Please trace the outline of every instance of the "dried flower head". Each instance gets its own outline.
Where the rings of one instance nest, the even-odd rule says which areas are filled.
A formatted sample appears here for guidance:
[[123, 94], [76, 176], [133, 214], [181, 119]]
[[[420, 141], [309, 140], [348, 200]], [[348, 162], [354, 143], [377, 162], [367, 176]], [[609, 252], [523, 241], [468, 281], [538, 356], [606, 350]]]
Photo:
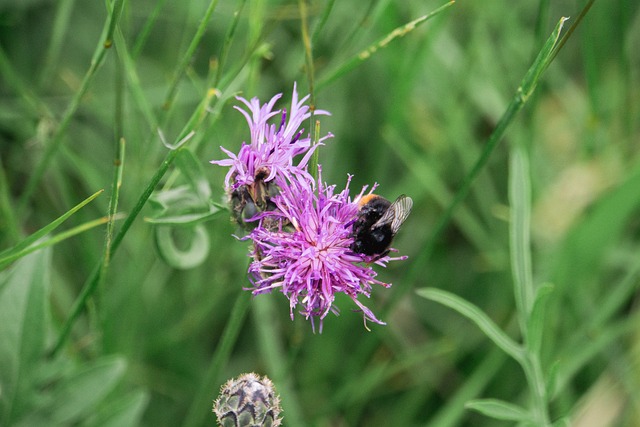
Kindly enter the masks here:
[[[254, 241], [254, 259], [249, 268], [253, 281], [253, 294], [268, 293], [277, 288], [290, 299], [290, 314], [293, 319], [295, 309], [300, 303], [303, 307], [300, 313], [310, 320], [315, 330], [315, 318], [319, 319], [319, 330], [322, 331], [322, 321], [329, 311], [339, 314], [337, 308], [333, 305], [336, 294], [341, 292], [349, 296], [364, 314], [364, 319], [383, 324], [371, 311], [358, 300], [358, 295], [369, 297], [374, 283], [387, 287], [391, 285], [377, 280], [371, 262], [383, 266], [392, 259], [388, 256], [376, 258], [352, 252], [353, 226], [358, 214], [357, 200], [362, 196], [366, 188], [353, 201], [349, 195], [350, 175], [343, 191], [335, 193], [335, 187], [322, 184], [321, 175], [316, 184], [305, 175], [294, 175], [289, 181], [277, 180], [281, 193], [273, 199], [277, 209], [258, 215], [262, 218], [260, 226], [256, 227], [248, 237]], [[280, 227], [263, 226], [264, 219], [269, 219], [271, 225], [274, 218], [279, 221]]]
[[220, 394], [213, 404], [213, 410], [221, 427], [275, 427], [280, 426], [282, 420], [279, 416], [281, 412], [280, 401], [273, 384], [266, 376], [262, 378], [254, 373], [248, 373], [227, 381], [221, 388]]

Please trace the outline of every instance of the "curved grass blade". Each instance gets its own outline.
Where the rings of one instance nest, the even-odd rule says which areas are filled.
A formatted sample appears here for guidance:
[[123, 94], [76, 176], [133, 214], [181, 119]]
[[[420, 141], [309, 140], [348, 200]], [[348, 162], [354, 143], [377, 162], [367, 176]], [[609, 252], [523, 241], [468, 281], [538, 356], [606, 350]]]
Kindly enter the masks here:
[[473, 322], [500, 348], [507, 354], [517, 361], [522, 364], [525, 357], [523, 348], [507, 335], [478, 307], [458, 296], [449, 292], [431, 288], [423, 288], [416, 291], [419, 296], [437, 302], [450, 308], [456, 311]]
[[192, 227], [177, 227], [175, 231], [184, 231], [189, 234], [189, 247], [183, 250], [178, 248], [173, 235], [174, 227], [170, 226], [161, 226], [155, 227], [155, 242], [157, 250], [165, 262], [172, 267], [179, 269], [189, 269], [197, 266], [204, 262], [209, 252], [210, 246], [209, 236], [205, 228], [202, 224], [198, 224]]
[[[67, 239], [104, 224], [109, 221], [109, 217], [103, 217], [92, 221], [87, 222], [71, 229], [56, 235], [40, 243], [29, 246], [24, 249], [6, 257], [0, 257], [0, 270], [5, 268], [9, 264], [24, 256], [44, 248], [55, 245]], [[124, 217], [121, 215], [115, 215], [115, 219], [120, 219]]]
[[20, 257], [15, 257], [16, 254], [21, 253], [27, 248], [40, 239], [55, 229], [80, 209], [100, 195], [105, 190], [100, 190], [95, 193], [44, 227], [27, 237], [13, 247], [5, 250], [0, 253], [0, 264], [4, 268], [5, 263], [12, 262], [6, 260], [11, 259], [12, 261]]
[[477, 399], [469, 402], [464, 406], [467, 408], [479, 412], [486, 416], [499, 420], [514, 421], [530, 425], [533, 421], [531, 414], [526, 409], [508, 402], [496, 399]]

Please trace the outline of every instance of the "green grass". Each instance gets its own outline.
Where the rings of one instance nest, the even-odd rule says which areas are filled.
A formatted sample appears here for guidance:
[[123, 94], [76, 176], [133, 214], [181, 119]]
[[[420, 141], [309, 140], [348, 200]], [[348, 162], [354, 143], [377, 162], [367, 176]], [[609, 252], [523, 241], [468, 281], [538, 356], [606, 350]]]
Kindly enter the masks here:
[[[285, 426], [455, 426], [562, 425], [637, 426], [640, 422], [638, 285], [640, 281], [640, 52], [640, 5], [633, 0], [581, 2], [373, 1], [107, 1], [4, 1], [0, 15], [0, 426], [215, 426], [211, 404], [223, 382], [251, 370], [271, 377], [282, 397]], [[354, 174], [352, 188], [379, 182], [379, 193], [391, 199], [404, 192], [415, 200], [414, 209], [393, 244], [410, 259], [379, 270], [380, 279], [394, 284], [389, 290], [378, 286], [367, 305], [388, 325], [365, 329], [347, 297], [336, 299], [342, 315], [326, 317], [323, 334], [314, 334], [304, 318], [289, 319], [288, 301], [279, 293], [251, 298], [247, 290], [247, 244], [232, 237], [237, 231], [222, 206], [224, 170], [207, 162], [224, 157], [219, 145], [234, 150], [250, 137], [233, 95], [266, 99], [281, 91], [287, 103], [293, 82], [331, 117], [321, 116], [320, 134], [335, 134], [317, 153], [325, 181], [342, 186], [348, 173]]]

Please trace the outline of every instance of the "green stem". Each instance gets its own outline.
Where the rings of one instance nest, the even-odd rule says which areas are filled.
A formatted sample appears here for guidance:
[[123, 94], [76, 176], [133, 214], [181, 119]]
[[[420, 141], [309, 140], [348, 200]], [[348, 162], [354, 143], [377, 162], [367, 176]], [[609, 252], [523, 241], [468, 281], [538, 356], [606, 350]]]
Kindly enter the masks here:
[[17, 211], [19, 217], [23, 214], [27, 203], [33, 194], [36, 188], [50, 164], [54, 155], [58, 150], [66, 131], [82, 100], [98, 71], [105, 59], [107, 52], [112, 44], [112, 37], [125, 0], [117, 0], [114, 5], [110, 13], [110, 16], [106, 23], [99, 43], [94, 52], [89, 68], [84, 77], [79, 88], [64, 113], [51, 139], [46, 147], [42, 157], [36, 166], [34, 172], [29, 177], [25, 185], [25, 189], [18, 202]]
[[[159, 169], [158, 169], [145, 189], [131, 212], [125, 220], [122, 227], [111, 243], [110, 249], [105, 253], [105, 257], [112, 258], [129, 229], [146, 203], [148, 199], [174, 160], [179, 150], [180, 149], [169, 152]], [[101, 260], [85, 283], [79, 296], [74, 303], [69, 316], [65, 322], [58, 337], [51, 351], [51, 355], [55, 356], [62, 347], [69, 335], [73, 325], [83, 310], [88, 300], [95, 291], [103, 273], [104, 260]]]
[[212, 0], [209, 5], [203, 17], [189, 46], [177, 66], [171, 83], [163, 104], [164, 109], [169, 109], [176, 94], [178, 84], [182, 76], [192, 59], [199, 44], [207, 29], [210, 20], [219, 0]]
[[203, 379], [199, 389], [192, 401], [183, 423], [183, 427], [191, 427], [207, 425], [206, 417], [209, 416], [211, 405], [217, 391], [215, 386], [219, 384], [222, 369], [228, 361], [234, 345], [237, 339], [250, 305], [251, 298], [248, 292], [241, 291], [238, 295], [219, 343], [217, 346], [208, 369], [203, 375]]
[[528, 352], [525, 361], [521, 363], [524, 372], [529, 386], [533, 405], [532, 412], [536, 421], [536, 426], [543, 427], [547, 427], [551, 425], [548, 409], [548, 403], [546, 389], [546, 385], [542, 369], [538, 355]]

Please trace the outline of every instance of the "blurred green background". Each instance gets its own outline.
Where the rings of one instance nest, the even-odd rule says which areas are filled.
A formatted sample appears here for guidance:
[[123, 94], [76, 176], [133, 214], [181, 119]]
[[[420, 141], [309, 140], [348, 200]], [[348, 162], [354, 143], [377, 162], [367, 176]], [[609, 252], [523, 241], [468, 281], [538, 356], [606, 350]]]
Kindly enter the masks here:
[[[348, 297], [336, 299], [342, 315], [326, 317], [323, 334], [314, 334], [304, 318], [289, 319], [288, 301], [279, 293], [247, 299], [247, 244], [231, 237], [238, 231], [224, 212], [204, 224], [210, 249], [203, 263], [184, 270], [163, 258], [156, 247], [160, 227], [144, 220], [158, 214], [148, 202], [128, 229], [101, 282], [54, 359], [39, 353], [20, 367], [33, 367], [25, 387], [16, 393], [4, 382], [0, 394], [3, 425], [215, 425], [210, 405], [223, 381], [246, 371], [269, 375], [282, 395], [286, 426], [513, 426], [513, 422], [492, 420], [463, 408], [470, 398], [497, 398], [528, 406], [527, 386], [523, 372], [468, 321], [451, 310], [417, 296], [413, 290], [427, 286], [448, 290], [479, 306], [514, 338], [518, 340], [509, 252], [508, 157], [513, 144], [525, 145], [531, 162], [533, 271], [535, 284], [554, 284], [544, 326], [542, 365], [555, 384], [550, 409], [552, 420], [568, 417], [575, 426], [640, 425], [637, 288], [640, 263], [640, 3], [633, 0], [597, 0], [542, 78], [536, 91], [513, 121], [444, 231], [433, 239], [433, 231], [474, 165], [541, 47], [562, 15], [570, 17], [564, 30], [576, 21], [585, 1], [506, 2], [462, 0], [385, 46], [376, 45], [396, 29], [443, 6], [440, 1], [186, 1], [146, 0], [109, 2], [64, 0], [1, 1], [0, 6], [0, 150], [1, 171], [0, 250], [13, 246], [101, 188], [107, 191], [71, 217], [57, 233], [107, 215], [119, 138], [126, 140], [118, 212], [130, 213], [184, 129], [196, 131], [186, 145], [207, 177], [213, 202], [222, 202], [225, 170], [207, 162], [224, 157], [219, 145], [235, 152], [250, 135], [233, 95], [257, 96], [264, 102], [282, 91], [281, 107], [288, 107], [294, 81], [302, 94], [309, 93], [312, 73], [315, 105], [333, 114], [321, 119], [321, 131], [335, 134], [319, 152], [325, 180], [342, 187], [348, 174], [354, 174], [352, 190], [378, 181], [379, 193], [391, 199], [404, 192], [414, 198], [414, 210], [393, 244], [408, 260], [378, 270], [380, 279], [395, 284], [390, 289], [376, 288], [367, 304], [387, 325], [366, 330]], [[83, 287], [103, 256], [106, 229], [102, 225], [60, 242], [30, 263], [4, 269], [0, 291], [10, 289], [18, 274], [33, 270], [46, 277], [44, 349], [52, 348]], [[173, 163], [155, 190], [174, 188], [189, 180]], [[29, 313], [6, 313], [1, 320], [30, 329]], [[312, 49], [313, 71], [307, 66], [301, 9], [307, 14], [306, 25]], [[220, 343], [233, 318], [239, 334], [228, 339], [229, 358]], [[178, 246], [190, 243], [189, 229], [174, 227]], [[189, 122], [211, 89], [218, 90], [202, 113]], [[111, 22], [115, 22], [113, 47], [102, 49]], [[352, 61], [369, 46], [380, 46], [366, 61]], [[102, 383], [105, 398], [88, 400]], [[9, 308], [8, 290], [0, 306]], [[97, 371], [114, 381], [98, 381]], [[60, 405], [72, 408], [60, 416]], [[83, 372], [92, 380], [82, 384]]]

